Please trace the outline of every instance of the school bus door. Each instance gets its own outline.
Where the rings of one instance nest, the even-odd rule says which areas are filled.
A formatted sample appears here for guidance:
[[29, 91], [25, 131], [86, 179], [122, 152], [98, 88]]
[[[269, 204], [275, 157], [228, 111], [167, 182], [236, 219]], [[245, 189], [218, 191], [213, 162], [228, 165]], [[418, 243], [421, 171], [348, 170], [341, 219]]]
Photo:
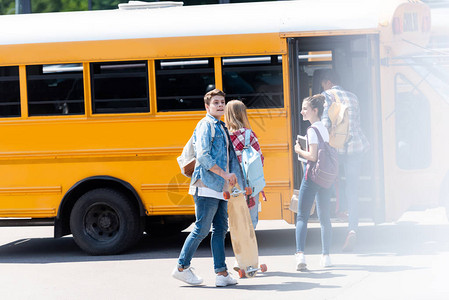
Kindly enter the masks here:
[[[381, 123], [380, 113], [378, 35], [364, 34], [364, 35], [324, 36], [293, 38], [288, 39], [289, 52], [290, 84], [292, 123], [292, 141], [294, 145], [297, 134], [304, 135], [309, 124], [303, 121], [300, 114], [302, 101], [305, 97], [322, 92], [319, 80], [319, 75], [322, 70], [332, 68], [340, 75], [342, 87], [356, 94], [359, 100], [361, 115], [361, 125], [364, 132], [370, 141], [371, 147], [364, 161], [360, 178], [359, 199], [359, 218], [379, 221], [383, 219], [384, 213], [382, 147], [382, 141], [380, 133]], [[291, 164], [293, 164], [294, 188], [298, 190], [303, 174], [302, 169], [295, 155]], [[332, 213], [336, 210], [337, 201], [334, 192], [333, 201], [334, 206]]]

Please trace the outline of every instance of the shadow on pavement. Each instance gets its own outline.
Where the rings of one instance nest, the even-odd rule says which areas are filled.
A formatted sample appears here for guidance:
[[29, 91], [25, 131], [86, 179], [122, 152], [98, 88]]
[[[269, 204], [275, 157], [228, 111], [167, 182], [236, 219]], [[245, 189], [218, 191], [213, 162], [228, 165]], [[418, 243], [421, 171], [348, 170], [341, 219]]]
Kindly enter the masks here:
[[[318, 289], [340, 288], [340, 286], [328, 285], [323, 285], [315, 283], [305, 282], [285, 282], [278, 284], [249, 285], [244, 283], [244, 281], [240, 280], [238, 285], [225, 287], [225, 289], [243, 290], [256, 291], [276, 291], [280, 292], [295, 291], [303, 291], [307, 290]], [[212, 289], [218, 289], [214, 286], [186, 286], [186, 288], [196, 288], [201, 287], [201, 289], [209, 288]]]
[[[136, 247], [124, 254], [107, 256], [90, 256], [79, 249], [71, 236], [57, 239], [49, 238], [40, 238], [22, 239], [0, 246], [0, 263], [34, 263], [39, 264], [65, 262], [130, 260], [167, 259], [173, 259], [177, 258], [188, 232], [183, 232], [176, 235], [163, 238], [144, 235]], [[430, 255], [449, 251], [449, 225], [418, 225], [411, 223], [393, 225], [367, 226], [361, 227], [358, 236], [357, 245], [353, 254], [361, 256], [381, 256], [386, 255], [390, 256], [421, 255]], [[259, 256], [292, 255], [295, 251], [295, 229], [265, 230], [256, 231], [259, 245]], [[320, 228], [310, 228], [308, 234], [306, 245], [306, 254], [321, 254]], [[333, 229], [333, 243], [331, 253], [336, 254], [340, 253], [346, 234], [346, 228], [338, 227]], [[358, 270], [362, 269], [374, 272], [389, 272], [398, 271], [397, 266], [390, 270], [388, 266], [358, 266], [336, 266], [333, 270], [354, 268]], [[203, 241], [194, 257], [210, 257], [210, 236]], [[229, 234], [226, 239], [226, 256], [233, 256]], [[302, 275], [294, 275], [298, 277]]]
[[281, 277], [302, 278], [323, 279], [328, 279], [330, 278], [343, 277], [347, 275], [332, 273], [328, 271], [323, 272], [315, 271], [292, 272], [287, 272], [273, 271], [275, 272], [259, 273], [258, 272], [257, 277]]

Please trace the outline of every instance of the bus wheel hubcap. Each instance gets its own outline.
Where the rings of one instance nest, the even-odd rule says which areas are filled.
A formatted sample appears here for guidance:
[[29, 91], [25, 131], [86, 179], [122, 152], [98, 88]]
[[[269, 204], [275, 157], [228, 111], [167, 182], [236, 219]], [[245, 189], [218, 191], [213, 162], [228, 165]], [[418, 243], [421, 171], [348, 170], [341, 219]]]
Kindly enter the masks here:
[[85, 228], [88, 234], [94, 239], [102, 241], [106, 241], [114, 237], [118, 231], [120, 226], [119, 221], [118, 215], [114, 209], [106, 205], [95, 205], [88, 210], [85, 219]]

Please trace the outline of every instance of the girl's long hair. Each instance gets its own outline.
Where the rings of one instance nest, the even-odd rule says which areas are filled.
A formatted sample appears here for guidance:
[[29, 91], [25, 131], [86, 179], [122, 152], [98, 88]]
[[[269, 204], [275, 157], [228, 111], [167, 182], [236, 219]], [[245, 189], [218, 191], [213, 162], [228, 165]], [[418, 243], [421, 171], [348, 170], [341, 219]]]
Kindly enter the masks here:
[[250, 124], [248, 118], [245, 104], [239, 100], [230, 100], [226, 105], [225, 109], [224, 120], [229, 131], [232, 132], [244, 127], [250, 129]]

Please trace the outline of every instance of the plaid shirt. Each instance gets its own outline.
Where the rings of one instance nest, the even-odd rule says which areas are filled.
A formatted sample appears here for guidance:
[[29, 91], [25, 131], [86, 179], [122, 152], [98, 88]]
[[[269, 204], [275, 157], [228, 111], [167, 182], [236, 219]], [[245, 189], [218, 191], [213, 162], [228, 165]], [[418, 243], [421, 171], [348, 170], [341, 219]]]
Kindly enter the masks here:
[[330, 129], [331, 123], [328, 114], [328, 110], [332, 103], [335, 102], [335, 95], [336, 93], [342, 103], [348, 106], [349, 128], [348, 135], [349, 135], [346, 147], [346, 149], [338, 149], [339, 153], [344, 154], [360, 153], [365, 151], [369, 148], [369, 143], [365, 135], [363, 134], [360, 123], [360, 116], [359, 103], [356, 95], [350, 92], [344, 90], [339, 86], [333, 86], [332, 88], [323, 92], [322, 95], [325, 96], [326, 100], [324, 104], [324, 108], [323, 115], [321, 120], [326, 128]]
[[[242, 160], [242, 151], [244, 147], [245, 143], [245, 134], [246, 130], [250, 130], [246, 128], [240, 128], [240, 129], [233, 132], [231, 133], [230, 131], [230, 138], [233, 145], [239, 161], [241, 164]], [[264, 162], [264, 158], [260, 148], [256, 134], [251, 129], [250, 140], [250, 145], [261, 155], [262, 165]], [[250, 196], [247, 202], [249, 208], [253, 207], [255, 204], [255, 198], [251, 196]], [[263, 191], [262, 190], [262, 194], [265, 199], [265, 195]]]
[[[242, 151], [244, 147], [245, 141], [245, 134], [246, 130], [250, 130], [245, 128], [240, 128], [240, 129], [229, 134], [236, 153], [239, 161], [241, 164], [242, 160]], [[250, 140], [250, 145], [261, 155], [262, 163], [263, 165], [264, 161], [264, 158], [260, 148], [256, 134], [251, 129]]]

